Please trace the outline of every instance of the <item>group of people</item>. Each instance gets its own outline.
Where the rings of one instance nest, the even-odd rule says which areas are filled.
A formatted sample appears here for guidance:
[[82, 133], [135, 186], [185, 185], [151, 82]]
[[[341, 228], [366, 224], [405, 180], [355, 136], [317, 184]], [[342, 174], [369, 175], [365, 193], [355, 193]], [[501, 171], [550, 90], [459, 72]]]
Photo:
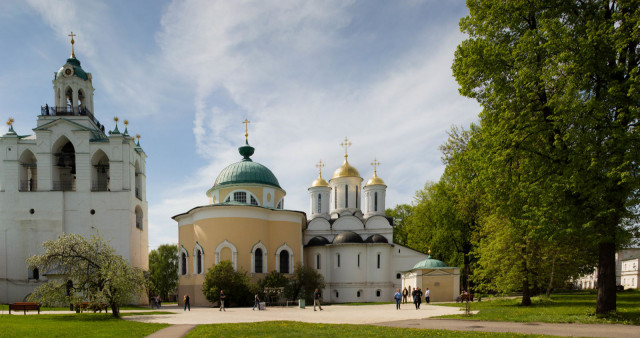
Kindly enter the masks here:
[[[223, 291], [222, 289], [220, 292], [220, 307], [219, 311], [224, 311], [226, 312], [225, 306], [225, 302], [226, 296]], [[190, 312], [190, 296], [186, 293], [183, 298], [184, 307], [184, 311], [187, 311], [187, 308]], [[257, 298], [257, 293], [256, 295], [256, 300]]]
[[[425, 295], [425, 301], [427, 304], [430, 303], [430, 291], [428, 287], [423, 293], [420, 287], [416, 287], [411, 293], [413, 300], [416, 309], [420, 309], [420, 306], [422, 302], [422, 296]], [[399, 310], [401, 302], [407, 303], [407, 298], [409, 294], [409, 290], [405, 287], [401, 292], [399, 288], [394, 295], [394, 298], [396, 302], [396, 309]]]

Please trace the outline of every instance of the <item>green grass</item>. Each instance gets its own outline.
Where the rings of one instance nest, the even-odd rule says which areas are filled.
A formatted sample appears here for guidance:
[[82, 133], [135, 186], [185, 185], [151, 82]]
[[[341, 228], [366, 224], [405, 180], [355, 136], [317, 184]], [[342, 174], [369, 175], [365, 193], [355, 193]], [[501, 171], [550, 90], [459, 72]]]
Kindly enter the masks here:
[[128, 337], [143, 337], [163, 328], [168, 326], [168, 324], [143, 323], [112, 318], [111, 315], [99, 314], [82, 314], [64, 315], [54, 314], [52, 315], [27, 315], [29, 316], [8, 315], [0, 316], [0, 321], [2, 328], [0, 331], [0, 337], [28, 337], [32, 336], [53, 337], [111, 337], [115, 336]]
[[[463, 315], [454, 315], [442, 316], [438, 318], [452, 318], [497, 321], [529, 322], [606, 324], [621, 324], [640, 325], [640, 290], [629, 290], [617, 293], [617, 311], [605, 317], [595, 315], [596, 293], [592, 290], [563, 294], [552, 294], [550, 298], [540, 297], [532, 297], [532, 305], [528, 307], [519, 306], [521, 299], [500, 299], [471, 303], [471, 310], [479, 310], [477, 314], [467, 317]], [[452, 303], [442, 305], [459, 307], [463, 309], [464, 305]]]
[[215, 324], [199, 325], [188, 333], [187, 337], [207, 337], [264, 336], [271, 337], [275, 336], [298, 337], [340, 337], [344, 336], [355, 337], [383, 336], [394, 337], [429, 337], [433, 336], [442, 337], [541, 337], [532, 335], [524, 335], [512, 333], [497, 333], [438, 330], [384, 327], [371, 325], [331, 324], [320, 324], [286, 321], [275, 321], [269, 322], [222, 324]]

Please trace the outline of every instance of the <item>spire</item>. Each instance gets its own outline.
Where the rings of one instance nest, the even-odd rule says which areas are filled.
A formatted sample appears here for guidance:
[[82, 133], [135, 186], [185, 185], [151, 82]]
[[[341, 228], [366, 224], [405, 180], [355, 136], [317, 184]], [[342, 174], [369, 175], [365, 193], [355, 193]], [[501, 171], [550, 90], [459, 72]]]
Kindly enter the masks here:
[[74, 50], [74, 46], [75, 40], [74, 42], [74, 37], [78, 35], [74, 34], [71, 30], [71, 34], [67, 35], [71, 37], [71, 42], [70, 40], [72, 47], [71, 58], [76, 58], [75, 55]]
[[123, 134], [124, 135], [128, 135], [128, 131], [127, 127], [129, 123], [128, 120], [124, 120], [125, 130]]
[[116, 125], [113, 131], [109, 132], [112, 134], [120, 134], [120, 131], [118, 130], [118, 126], [117, 124], [119, 120], [119, 118], [118, 117], [114, 117], [113, 119], [116, 123]]
[[141, 146], [140, 147], [140, 142], [139, 140], [141, 136], [139, 135], [141, 134], [136, 134], [137, 141], [136, 145], [139, 149]]

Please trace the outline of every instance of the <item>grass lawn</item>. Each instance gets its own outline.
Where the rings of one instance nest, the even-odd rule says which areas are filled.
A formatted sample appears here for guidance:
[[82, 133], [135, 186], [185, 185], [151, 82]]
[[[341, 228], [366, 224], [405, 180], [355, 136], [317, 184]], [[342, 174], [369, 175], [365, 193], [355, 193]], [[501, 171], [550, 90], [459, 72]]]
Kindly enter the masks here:
[[[141, 306], [131, 305], [129, 306], [124, 306], [120, 307], [120, 310], [145, 310], [152, 311], [153, 309], [147, 306]], [[41, 311], [69, 311], [69, 307], [41, 307]], [[0, 311], [4, 311], [8, 312], [8, 305], [6, 304], [0, 304]], [[111, 310], [109, 307], [109, 312], [111, 312]]]
[[[452, 318], [497, 321], [530, 322], [608, 324], [606, 323], [640, 325], [640, 290], [629, 290], [617, 293], [617, 312], [606, 317], [595, 316], [596, 296], [596, 291], [590, 290], [564, 294], [552, 294], [550, 298], [538, 297], [532, 298], [532, 305], [528, 307], [519, 306], [521, 299], [508, 299], [492, 300], [472, 303], [471, 309], [480, 311], [468, 318], [463, 315], [454, 315], [442, 316], [438, 318]], [[442, 305], [464, 308], [462, 304], [450, 303]]]
[[126, 337], [144, 337], [163, 328], [169, 326], [167, 324], [143, 323], [111, 318], [111, 315], [99, 314], [78, 314], [64, 315], [55, 314], [51, 315], [29, 315], [25, 316], [11, 315], [6, 315], [0, 316], [0, 321], [2, 328], [0, 331], [0, 337], [32, 337], [36, 336], [47, 337], [111, 337], [115, 336]]
[[318, 324], [288, 321], [273, 321], [269, 322], [200, 325], [188, 333], [187, 337], [207, 337], [264, 336], [271, 337], [275, 336], [298, 337], [314, 337], [318, 336], [333, 337], [347, 336], [352, 337], [386, 336], [405, 337], [428, 337], [432, 336], [443, 337], [542, 337], [533, 335], [524, 335], [512, 333], [498, 333], [433, 330], [409, 328], [397, 328], [368, 325], [336, 324]]

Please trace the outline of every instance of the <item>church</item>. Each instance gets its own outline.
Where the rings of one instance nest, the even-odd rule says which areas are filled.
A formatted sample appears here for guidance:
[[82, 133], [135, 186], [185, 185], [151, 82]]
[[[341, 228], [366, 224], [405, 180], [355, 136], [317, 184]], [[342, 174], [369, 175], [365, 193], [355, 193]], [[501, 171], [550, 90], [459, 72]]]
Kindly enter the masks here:
[[371, 178], [365, 183], [358, 170], [349, 163], [347, 150], [351, 143], [345, 138], [341, 145], [345, 148], [344, 161], [334, 172], [329, 182], [322, 177], [323, 162], [318, 163], [319, 174], [309, 188], [309, 214], [285, 208], [285, 191], [272, 171], [251, 159], [256, 149], [249, 145], [247, 129], [245, 127], [245, 144], [238, 148], [241, 160], [224, 168], [206, 194], [209, 200], [207, 205], [197, 206], [172, 218], [178, 223], [179, 237], [179, 295], [190, 294], [191, 304], [198, 306], [211, 306], [201, 291], [206, 271], [222, 260], [229, 260], [235, 269], [247, 271], [253, 281], [263, 278], [265, 274], [274, 270], [290, 276], [296, 264], [301, 263], [312, 267], [324, 276], [326, 287], [322, 291], [324, 301], [333, 303], [390, 301], [396, 289], [401, 288], [403, 273], [412, 269], [416, 263], [428, 258], [425, 254], [394, 243], [392, 219], [385, 216], [385, 202], [386, 184], [377, 174], [378, 161], [374, 160], [372, 164], [374, 168]]
[[55, 240], [61, 233], [73, 233], [85, 236], [99, 235], [113, 246], [115, 250], [135, 267], [148, 270], [148, 240], [145, 165], [146, 154], [135, 139], [128, 134], [125, 120], [125, 130], [121, 133], [116, 125], [114, 130], [107, 132], [94, 113], [92, 75], [83, 69], [73, 50], [74, 39], [71, 33], [72, 54], [53, 76], [53, 106], [46, 105], [42, 107], [32, 135], [20, 135], [13, 129], [13, 119], [8, 120], [9, 131], [0, 138], [0, 303], [23, 301], [34, 288], [55, 277], [44, 271], [26, 266], [25, 260], [32, 255], [43, 253], [41, 244], [48, 240]]

